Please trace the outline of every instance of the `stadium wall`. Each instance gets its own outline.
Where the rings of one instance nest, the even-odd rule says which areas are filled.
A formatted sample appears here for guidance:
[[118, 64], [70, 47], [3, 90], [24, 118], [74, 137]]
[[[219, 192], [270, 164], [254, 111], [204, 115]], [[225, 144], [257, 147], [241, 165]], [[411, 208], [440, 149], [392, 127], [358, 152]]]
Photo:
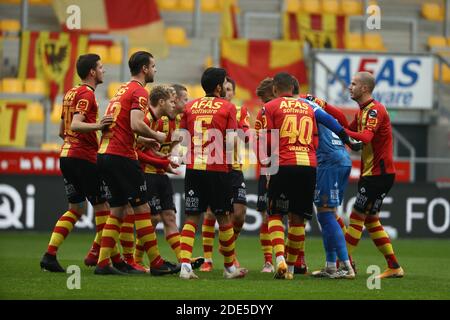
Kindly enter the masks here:
[[[392, 237], [407, 238], [450, 238], [450, 185], [426, 183], [407, 184], [397, 183], [385, 199], [381, 214], [383, 224]], [[20, 175], [10, 174], [0, 176], [0, 229], [3, 233], [8, 230], [21, 231], [38, 231], [51, 232], [60, 214], [66, 210], [67, 206], [64, 190], [63, 180], [61, 176]], [[262, 220], [259, 213], [255, 210], [257, 197], [257, 181], [247, 181], [248, 201], [249, 206], [243, 234], [258, 234]], [[355, 199], [357, 184], [351, 183], [347, 191], [343, 207], [339, 208], [347, 219]], [[175, 195], [174, 199], [178, 213], [183, 212], [183, 195], [184, 181], [180, 179], [173, 179]], [[76, 224], [78, 229], [88, 231], [94, 231], [93, 211], [89, 206], [88, 214]], [[320, 231], [316, 220], [314, 219], [307, 228], [308, 235], [319, 235]], [[183, 222], [183, 214], [177, 214], [177, 222], [180, 226]]]

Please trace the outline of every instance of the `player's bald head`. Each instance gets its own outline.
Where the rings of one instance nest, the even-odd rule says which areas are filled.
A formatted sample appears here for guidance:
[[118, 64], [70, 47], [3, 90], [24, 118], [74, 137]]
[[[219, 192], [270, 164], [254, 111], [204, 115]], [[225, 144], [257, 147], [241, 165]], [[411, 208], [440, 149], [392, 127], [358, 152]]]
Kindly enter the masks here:
[[361, 71], [356, 74], [355, 77], [357, 79], [361, 82], [361, 85], [366, 86], [369, 93], [372, 93], [375, 87], [375, 79], [372, 73], [365, 71]]

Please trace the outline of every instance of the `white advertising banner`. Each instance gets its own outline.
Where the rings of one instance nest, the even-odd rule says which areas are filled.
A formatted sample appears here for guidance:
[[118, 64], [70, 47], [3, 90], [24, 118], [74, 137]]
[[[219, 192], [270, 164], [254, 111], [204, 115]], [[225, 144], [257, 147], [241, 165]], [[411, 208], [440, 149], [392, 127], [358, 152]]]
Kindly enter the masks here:
[[326, 69], [319, 63], [315, 62], [315, 96], [328, 99], [329, 103], [340, 106], [350, 106], [357, 107], [356, 103], [350, 99], [348, 87], [354, 74], [360, 71], [368, 71], [374, 74], [376, 81], [376, 86], [373, 94], [374, 98], [389, 108], [416, 109], [431, 109], [433, 105], [433, 60], [431, 56], [421, 55], [400, 55], [361, 53], [325, 53], [317, 53], [317, 59], [324, 64], [346, 84], [345, 91], [341, 82], [331, 76], [327, 76]]

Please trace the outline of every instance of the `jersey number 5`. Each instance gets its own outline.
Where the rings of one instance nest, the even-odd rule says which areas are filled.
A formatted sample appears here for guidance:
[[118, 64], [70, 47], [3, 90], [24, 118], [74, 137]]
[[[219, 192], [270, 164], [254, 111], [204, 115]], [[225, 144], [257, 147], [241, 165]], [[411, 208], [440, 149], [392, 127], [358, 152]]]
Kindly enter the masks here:
[[199, 116], [195, 119], [194, 124], [194, 138], [193, 136], [192, 141], [196, 147], [200, 145], [203, 146], [208, 140], [208, 138], [207, 125], [211, 124], [213, 119], [213, 116]]

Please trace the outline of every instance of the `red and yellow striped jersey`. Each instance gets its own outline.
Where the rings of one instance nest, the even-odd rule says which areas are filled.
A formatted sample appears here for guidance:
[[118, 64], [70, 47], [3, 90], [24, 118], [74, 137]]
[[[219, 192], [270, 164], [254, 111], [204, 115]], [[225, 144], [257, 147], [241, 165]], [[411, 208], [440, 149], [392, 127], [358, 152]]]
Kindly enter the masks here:
[[115, 95], [110, 101], [104, 115], [109, 115], [113, 116], [113, 122], [108, 129], [103, 131], [100, 147], [98, 153], [103, 154], [110, 154], [117, 155], [129, 158], [133, 160], [137, 160], [137, 154], [135, 149], [136, 145], [136, 138], [134, 133], [131, 128], [131, 110], [137, 109], [148, 113], [148, 94], [144, 87], [137, 81], [133, 80], [124, 84], [120, 87]]
[[279, 129], [279, 144], [278, 157], [280, 166], [299, 165], [317, 167], [315, 135], [317, 137], [317, 128], [313, 109], [306, 103], [291, 97], [279, 97], [265, 104], [263, 108], [260, 112], [259, 121], [256, 126], [268, 130]]
[[87, 85], [84, 84], [68, 90], [63, 99], [62, 113], [61, 118], [64, 123], [64, 142], [61, 149], [60, 157], [70, 157], [83, 159], [91, 162], [96, 163], [98, 146], [99, 146], [96, 130], [88, 133], [78, 133], [71, 130], [71, 125], [74, 114], [79, 113], [85, 116], [84, 122], [89, 123], [96, 123], [98, 118], [98, 105], [94, 93], [94, 89]]
[[[240, 129], [244, 131], [245, 132], [249, 129], [250, 125], [249, 120], [249, 114], [246, 106], [236, 106], [236, 118], [238, 129]], [[232, 169], [242, 171], [242, 166], [244, 165], [237, 163], [237, 161], [232, 164]], [[238, 146], [235, 146], [235, 158], [236, 160], [238, 155], [239, 149], [238, 151]]]
[[[161, 117], [161, 119], [157, 119], [150, 111], [147, 115], [145, 121], [149, 126], [152, 130], [159, 131], [166, 133], [167, 135], [165, 142], [161, 144], [159, 152], [166, 155], [170, 155], [170, 150], [172, 134], [179, 126], [181, 118], [181, 114], [177, 115], [176, 119], [172, 120], [165, 116]], [[165, 170], [159, 166], [153, 164], [148, 162], [141, 162], [142, 170], [143, 168], [144, 173], [159, 174], [165, 174]]]
[[350, 130], [360, 132], [368, 131], [373, 133], [373, 137], [371, 141], [363, 146], [361, 157], [361, 176], [369, 176], [395, 173], [393, 157], [393, 148], [392, 129], [389, 116], [384, 105], [373, 99], [360, 106], [360, 110], [355, 116], [355, 118], [349, 126]]
[[[225, 142], [227, 129], [237, 130], [236, 113], [236, 108], [234, 104], [224, 99], [216, 97], [203, 97], [192, 101], [187, 104], [180, 123], [180, 128], [188, 130], [191, 137], [190, 150], [190, 160], [187, 166], [188, 169], [213, 171], [229, 172], [230, 167], [226, 162], [226, 147]], [[218, 139], [218, 135], [210, 136], [213, 132], [222, 134], [221, 139]], [[216, 131], [209, 131], [214, 128]]]

